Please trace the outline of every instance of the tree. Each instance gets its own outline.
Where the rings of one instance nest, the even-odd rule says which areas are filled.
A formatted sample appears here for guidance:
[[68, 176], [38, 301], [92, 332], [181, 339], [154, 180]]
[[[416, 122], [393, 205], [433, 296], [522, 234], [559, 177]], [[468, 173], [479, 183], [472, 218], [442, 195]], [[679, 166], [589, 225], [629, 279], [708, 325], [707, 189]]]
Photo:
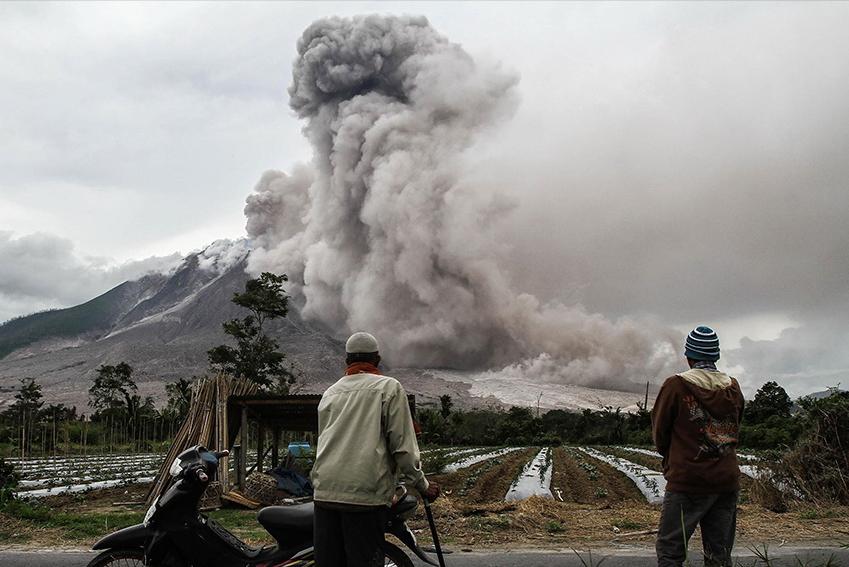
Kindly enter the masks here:
[[132, 396], [137, 392], [137, 386], [132, 378], [133, 369], [125, 361], [115, 365], [102, 365], [96, 369], [97, 374], [89, 391], [89, 406], [99, 411], [118, 410], [122, 409], [129, 412], [133, 406]]
[[188, 413], [190, 405], [192, 392], [191, 393], [192, 381], [184, 378], [180, 378], [175, 382], [166, 385], [166, 393], [168, 397], [166, 409], [167, 412], [180, 420], [184, 419]]
[[447, 418], [451, 412], [451, 408], [453, 407], [453, 403], [450, 395], [446, 394], [439, 397], [440, 403], [440, 412], [443, 418]]
[[263, 387], [269, 388], [276, 383], [276, 389], [281, 393], [287, 393], [290, 386], [295, 381], [295, 374], [284, 365], [285, 355], [279, 351], [279, 343], [264, 333], [263, 325], [268, 320], [286, 316], [288, 312], [288, 298], [282, 284], [288, 280], [287, 276], [263, 272], [259, 278], [249, 279], [246, 283], [244, 293], [234, 293], [232, 302], [249, 310], [251, 314], [241, 319], [234, 319], [223, 323], [224, 331], [236, 341], [236, 347], [221, 345], [208, 351], [208, 357], [212, 366], [235, 376], [242, 376], [253, 381]]
[[20, 379], [20, 390], [14, 395], [15, 401], [10, 408], [10, 413], [14, 420], [20, 424], [20, 442], [21, 458], [31, 451], [32, 435], [32, 431], [37, 420], [39, 411], [43, 404], [42, 397], [41, 386], [31, 379]]
[[784, 389], [774, 381], [768, 381], [757, 392], [754, 398], [746, 407], [745, 415], [746, 419], [749, 423], [761, 423], [773, 416], [784, 418], [789, 418], [791, 414], [792, 402], [790, 398]]
[[[55, 451], [58, 446], [59, 441], [60, 423], [72, 421], [76, 419], [76, 407], [68, 407], [61, 403], [59, 404], [51, 404], [40, 411], [42, 423], [46, 422], [51, 426], [51, 430], [48, 439], [51, 448]], [[46, 445], [41, 448], [46, 451]]]
[[105, 415], [111, 426], [115, 424], [116, 419], [126, 418], [130, 438], [134, 437], [138, 414], [141, 401], [137, 393], [137, 386], [132, 378], [133, 368], [124, 361], [116, 365], [102, 365], [96, 369], [97, 374], [89, 390], [89, 406], [93, 408], [101, 415]]

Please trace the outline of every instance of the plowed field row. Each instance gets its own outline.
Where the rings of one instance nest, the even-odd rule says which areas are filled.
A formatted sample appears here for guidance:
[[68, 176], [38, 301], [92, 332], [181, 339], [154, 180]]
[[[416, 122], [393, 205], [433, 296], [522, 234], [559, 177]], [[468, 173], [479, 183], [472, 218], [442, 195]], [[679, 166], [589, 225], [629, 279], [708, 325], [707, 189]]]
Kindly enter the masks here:
[[444, 491], [460, 504], [476, 504], [500, 502], [511, 486], [513, 482], [521, 473], [528, 461], [534, 457], [539, 450], [531, 448], [515, 451], [505, 455], [486, 460], [455, 472], [433, 477], [442, 486]]
[[586, 504], [594, 504], [612, 502], [645, 502], [644, 498], [631, 481], [608, 464], [581, 453], [573, 448], [558, 447], [554, 451], [553, 475], [551, 488], [556, 500]]

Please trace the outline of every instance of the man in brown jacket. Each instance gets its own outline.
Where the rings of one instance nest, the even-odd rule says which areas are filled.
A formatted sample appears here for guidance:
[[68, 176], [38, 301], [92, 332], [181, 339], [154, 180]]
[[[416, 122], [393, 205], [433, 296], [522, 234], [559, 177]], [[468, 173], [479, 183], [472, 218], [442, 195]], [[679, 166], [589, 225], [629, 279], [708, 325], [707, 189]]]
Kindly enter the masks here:
[[687, 544], [697, 525], [701, 527], [706, 567], [731, 566], [731, 553], [735, 536], [740, 473], [736, 453], [739, 427], [745, 400], [736, 380], [717, 370], [715, 364], [720, 355], [718, 336], [710, 327], [699, 326], [689, 333], [685, 345], [685, 355], [691, 370], [668, 378], [662, 386], [652, 411], [653, 438], [657, 449], [663, 457], [663, 470], [667, 483], [656, 546], [659, 567], [680, 567], [686, 559]]

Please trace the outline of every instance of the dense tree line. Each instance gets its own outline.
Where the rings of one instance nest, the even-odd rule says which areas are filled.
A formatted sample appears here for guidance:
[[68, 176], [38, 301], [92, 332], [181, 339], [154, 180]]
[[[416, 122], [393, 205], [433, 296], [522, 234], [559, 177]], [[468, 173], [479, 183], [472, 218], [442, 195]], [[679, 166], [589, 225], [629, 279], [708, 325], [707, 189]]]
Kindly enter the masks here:
[[191, 391], [191, 381], [182, 379], [166, 386], [168, 401], [162, 408], [156, 408], [151, 397], [141, 398], [138, 394], [130, 366], [123, 362], [116, 365], [100, 365], [89, 391], [88, 415], [63, 404], [44, 404], [41, 386], [32, 379], [22, 379], [13, 403], [0, 416], [0, 455], [31, 457], [44, 455], [82, 453], [93, 451], [141, 451], [154, 450], [171, 439], [187, 414]]
[[[580, 412], [554, 410], [538, 415], [529, 408], [455, 410], [449, 395], [443, 395], [437, 408], [424, 408], [419, 411], [418, 418], [423, 430], [423, 442], [427, 444], [456, 445], [553, 445], [562, 444], [603, 445], [607, 444], [652, 445], [650, 412], [640, 403], [637, 411], [629, 413], [613, 407], [602, 407], [597, 410], [586, 409]], [[811, 423], [812, 417], [826, 401], [802, 399], [794, 403], [783, 388], [774, 381], [765, 383], [747, 404], [740, 433], [740, 446], [755, 449], [785, 449], [792, 446]], [[839, 394], [828, 399], [839, 399], [845, 394]], [[849, 414], [849, 402], [846, 407]]]
[[650, 424], [650, 414], [642, 407], [635, 413], [624, 412], [619, 408], [605, 407], [599, 410], [586, 409], [580, 412], [560, 410], [551, 410], [538, 416], [534, 409], [523, 407], [513, 407], [507, 410], [492, 409], [456, 410], [444, 399], [439, 409], [424, 408], [418, 411], [418, 419], [423, 430], [422, 441], [426, 444], [451, 445], [548, 445], [571, 444], [630, 444], [643, 445], [651, 443]]
[[[21, 380], [13, 405], [0, 414], [0, 454], [32, 456], [62, 453], [80, 453], [93, 446], [100, 450], [151, 450], [169, 442], [188, 412], [191, 394], [191, 380], [181, 379], [166, 386], [167, 403], [158, 409], [150, 397], [142, 398], [132, 377], [132, 368], [124, 362], [99, 367], [90, 387], [88, 415], [62, 404], [44, 404], [40, 386], [32, 379]], [[439, 407], [419, 409], [418, 418], [423, 430], [422, 442], [426, 444], [449, 445], [548, 445], [569, 444], [602, 445], [608, 444], [651, 445], [651, 414], [640, 404], [637, 411], [629, 413], [613, 407], [579, 411], [553, 410], [542, 413], [523, 407], [464, 410], [455, 408], [449, 395], [440, 397]], [[740, 436], [741, 446], [754, 449], [784, 449], [792, 446], [808, 427], [823, 401], [803, 399], [794, 403], [780, 385], [772, 381], [766, 383], [747, 404]], [[844, 398], [839, 395], [829, 398], [831, 405]]]

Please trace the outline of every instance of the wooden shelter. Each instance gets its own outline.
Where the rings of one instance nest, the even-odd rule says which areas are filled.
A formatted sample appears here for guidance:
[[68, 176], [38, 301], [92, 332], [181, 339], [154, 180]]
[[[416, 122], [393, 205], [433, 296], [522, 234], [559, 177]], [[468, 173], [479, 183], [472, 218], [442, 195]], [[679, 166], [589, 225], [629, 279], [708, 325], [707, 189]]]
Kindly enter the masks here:
[[[255, 470], [263, 472], [266, 459], [270, 457], [270, 464], [272, 468], [279, 464], [279, 448], [284, 434], [300, 434], [299, 440], [306, 439], [315, 447], [315, 438], [318, 431], [318, 407], [322, 395], [295, 395], [279, 396], [260, 394], [251, 395], [230, 396], [227, 403], [227, 419], [229, 440], [239, 438], [239, 444], [233, 446], [236, 477], [235, 486], [242, 490], [248, 474]], [[415, 396], [409, 394], [408, 399], [412, 415], [415, 416]], [[249, 449], [256, 449], [256, 461], [249, 467]], [[255, 434], [249, 436], [254, 438], [255, 447], [251, 447], [248, 438], [253, 423]]]
[[[170, 480], [169, 467], [179, 453], [196, 444], [201, 444], [213, 450], [232, 449], [233, 455], [223, 459], [219, 467], [219, 477], [216, 481], [219, 494], [230, 492], [229, 460], [234, 459], [236, 477], [235, 487], [243, 491], [248, 474], [255, 470], [264, 473], [266, 460], [270, 456], [271, 468], [279, 465], [279, 450], [282, 440], [307, 440], [314, 448], [318, 429], [318, 406], [322, 395], [293, 395], [279, 396], [259, 393], [255, 384], [243, 378], [235, 379], [220, 373], [217, 377], [200, 380], [193, 385], [189, 412], [173, 442], [146, 498], [148, 504], [163, 493]], [[415, 395], [408, 397], [411, 412], [415, 417]], [[256, 449], [256, 460], [248, 470], [250, 452]]]
[[[232, 396], [227, 400], [229, 439], [239, 438], [239, 444], [233, 446], [236, 477], [235, 486], [242, 490], [246, 477], [252, 470], [263, 471], [265, 460], [270, 455], [271, 467], [276, 467], [279, 462], [279, 447], [283, 432], [303, 434], [313, 440], [318, 428], [318, 405], [322, 395], [297, 395], [277, 396], [257, 394], [244, 396]], [[255, 424], [256, 461], [248, 471], [249, 450], [250, 444], [248, 439], [251, 423]], [[267, 443], [269, 431], [271, 435], [270, 443]]]

